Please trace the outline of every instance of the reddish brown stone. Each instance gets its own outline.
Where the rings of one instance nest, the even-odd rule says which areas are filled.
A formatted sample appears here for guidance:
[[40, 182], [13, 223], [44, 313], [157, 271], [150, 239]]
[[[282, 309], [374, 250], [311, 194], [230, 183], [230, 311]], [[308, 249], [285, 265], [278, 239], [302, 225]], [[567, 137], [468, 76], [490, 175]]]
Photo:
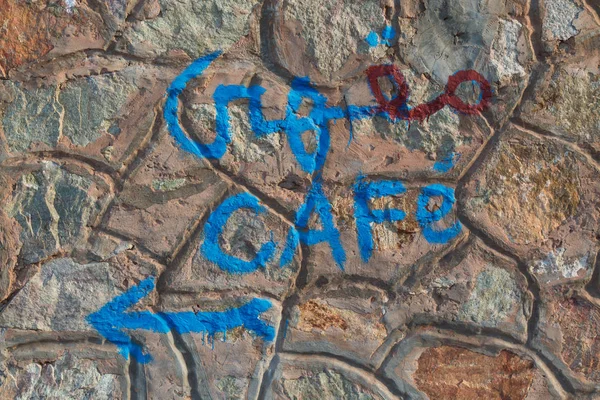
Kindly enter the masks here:
[[70, 46], [72, 51], [88, 48], [102, 48], [106, 40], [101, 35], [102, 20], [99, 15], [93, 12], [86, 7], [78, 5], [69, 10], [63, 3], [50, 1], [32, 2], [9, 0], [0, 0], [0, 53], [0, 68], [5, 72], [11, 69], [43, 57], [56, 48], [66, 47]]
[[420, 390], [426, 393], [432, 400], [457, 399], [467, 400], [494, 399], [510, 400], [525, 399], [534, 377], [534, 363], [507, 351], [501, 351], [497, 357], [492, 357], [461, 348], [443, 346], [425, 350], [418, 361], [418, 368], [413, 376]]
[[548, 302], [548, 309], [546, 313], [549, 329], [559, 327], [560, 331], [558, 347], [555, 352], [561, 355], [562, 359], [573, 372], [580, 374], [587, 379], [594, 382], [600, 382], [600, 339], [597, 334], [600, 330], [600, 309], [584, 299], [572, 296], [561, 294], [562, 289], [558, 288], [553, 291], [556, 297]]

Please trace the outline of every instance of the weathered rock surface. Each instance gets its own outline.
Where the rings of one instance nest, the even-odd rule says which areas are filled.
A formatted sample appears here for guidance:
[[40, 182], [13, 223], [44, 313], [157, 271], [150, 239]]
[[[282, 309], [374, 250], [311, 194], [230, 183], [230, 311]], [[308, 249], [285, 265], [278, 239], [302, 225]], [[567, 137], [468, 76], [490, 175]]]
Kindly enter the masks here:
[[393, 381], [399, 389], [408, 394], [413, 398], [448, 399], [455, 398], [476, 399], [480, 398], [507, 399], [563, 398], [565, 395], [549, 377], [549, 372], [540, 360], [525, 352], [520, 348], [497, 339], [472, 337], [466, 338], [454, 333], [440, 332], [430, 329], [425, 329], [408, 336], [393, 349], [390, 358], [383, 367], [384, 375]]
[[[231, 141], [222, 157], [213, 160], [217, 168], [247, 186], [274, 199], [285, 209], [291, 212], [300, 206], [310, 186], [311, 175], [302, 169], [290, 147], [290, 142], [283, 129], [258, 137], [253, 131], [248, 99], [230, 102], [227, 113], [229, 118]], [[215, 92], [222, 84], [233, 85], [259, 85], [265, 89], [261, 97], [262, 111], [267, 121], [283, 119], [286, 115], [290, 85], [269, 71], [257, 65], [257, 60], [244, 50], [234, 51], [222, 60], [217, 60], [208, 70], [203, 78], [192, 80], [180, 98], [182, 105], [182, 115], [181, 122], [188, 135], [198, 139], [200, 143], [207, 144], [213, 143], [217, 134], [217, 114]]]
[[599, 230], [597, 200], [600, 189], [597, 166], [589, 162], [586, 157], [558, 141], [540, 138], [511, 126], [492, 152], [487, 156], [483, 167], [468, 180], [458, 202], [463, 202], [468, 218], [502, 245], [528, 260], [533, 270], [545, 280], [568, 279], [582, 279], [591, 274], [598, 245], [597, 234]]
[[397, 20], [402, 32], [398, 44], [399, 54], [405, 62], [416, 69], [416, 74], [429, 74], [437, 83], [445, 85], [449, 76], [460, 70], [467, 69], [475, 69], [490, 82], [496, 95], [487, 115], [494, 123], [501, 123], [508, 117], [516, 105], [526, 85], [527, 79], [533, 60], [533, 52], [529, 38], [531, 31], [523, 19], [527, 11], [527, 3], [519, 0], [500, 3], [478, 1], [450, 2], [443, 0], [431, 0], [423, 2], [406, 2], [416, 4], [412, 7], [406, 7]]
[[138, 167], [113, 204], [106, 226], [107, 229], [136, 240], [137, 244], [162, 257], [168, 256], [181, 246], [181, 242], [192, 234], [197, 223], [225, 194], [230, 185], [223, 181], [206, 165], [194, 160], [193, 156], [183, 152], [175, 146], [171, 137], [163, 132], [162, 138], [145, 162]]
[[[206, 228], [190, 241], [188, 248], [183, 251], [181, 258], [167, 276], [168, 290], [200, 292], [209, 290], [220, 291], [230, 290], [243, 292], [252, 291], [266, 292], [281, 299], [291, 292], [300, 267], [299, 256], [294, 256], [286, 265], [280, 265], [285, 247], [286, 237], [291, 227], [272, 211], [265, 208], [261, 214], [248, 209], [240, 209], [234, 212], [223, 227], [218, 243], [220, 249], [227, 254], [247, 262], [256, 261], [265, 245], [274, 245], [271, 257], [265, 260], [264, 264], [246, 272], [228, 269], [217, 259], [209, 259], [205, 246], [206, 240]], [[226, 194], [230, 196], [240, 194], [233, 191]]]
[[600, 96], [600, 79], [598, 73], [598, 65], [586, 65], [581, 56], [568, 64], [562, 63], [545, 69], [542, 75], [533, 88], [533, 93], [521, 107], [520, 119], [546, 132], [576, 144], [592, 154], [596, 159], [600, 159], [600, 108], [598, 100]]
[[600, 6], [596, 0], [363, 0], [55, 0], [0, 0], [0, 399], [426, 399], [597, 400], [600, 396]]
[[49, 344], [37, 344], [39, 354], [43, 354], [41, 359], [32, 357], [31, 348], [37, 346], [33, 343], [19, 345], [7, 355], [2, 357], [2, 362], [0, 366], [0, 375], [3, 379], [0, 383], [0, 394], [7, 399], [46, 399], [83, 398], [106, 399], [125, 398], [128, 394], [127, 369], [126, 364], [115, 359], [115, 353], [108, 351], [100, 346], [61, 346], [57, 343]]
[[597, 302], [584, 296], [578, 295], [576, 291], [566, 286], [558, 286], [544, 292], [544, 304], [542, 308], [540, 324], [536, 333], [536, 346], [545, 351], [549, 351], [558, 358], [557, 364], [566, 370], [566, 375], [575, 381], [575, 385], [579, 385], [573, 375], [581, 379], [587, 385], [599, 387], [600, 377], [597, 370], [597, 366], [600, 361], [600, 344], [596, 333], [600, 319], [600, 311], [597, 306]]
[[450, 324], [469, 330], [489, 329], [506, 333], [524, 342], [527, 337], [527, 321], [531, 313], [532, 297], [526, 279], [519, 271], [515, 263], [488, 248], [475, 238], [470, 238], [467, 242], [458, 246], [454, 252], [444, 257], [433, 265], [427, 264], [420, 273], [410, 280], [416, 284], [389, 304], [385, 317], [386, 326], [390, 331], [407, 325]]
[[140, 263], [118, 257], [109, 262], [86, 264], [80, 264], [69, 258], [58, 258], [43, 264], [40, 270], [14, 297], [0, 315], [0, 326], [11, 329], [56, 332], [93, 332], [93, 328], [86, 322], [85, 317], [98, 309], [115, 296], [125, 291], [135, 281], [158, 272], [152, 264]]
[[11, 0], [3, 0], [0, 7], [3, 11], [0, 21], [2, 28], [2, 34], [0, 40], [0, 54], [2, 58], [0, 62], [0, 75], [4, 76], [11, 70], [26, 64], [82, 50], [105, 48], [117, 29], [118, 23], [123, 21], [125, 10], [125, 1], [113, 1], [109, 10], [96, 10], [92, 2], [67, 0], [55, 2], [50, 1], [26, 2]]
[[496, 399], [504, 398], [515, 399], [524, 399], [534, 377], [533, 362], [522, 359], [510, 352], [502, 351], [496, 358], [480, 354], [464, 349], [448, 347], [444, 347], [426, 349], [418, 359], [418, 366], [413, 377], [419, 389], [427, 394], [430, 398], [443, 399], [477, 399], [481, 398]]
[[99, 176], [93, 176], [90, 169], [86, 170], [75, 164], [60, 165], [49, 161], [43, 161], [35, 165], [20, 165], [21, 171], [26, 172], [17, 177], [12, 194], [4, 206], [5, 214], [20, 224], [20, 241], [22, 245], [19, 256], [25, 264], [38, 262], [61, 251], [69, 251], [78, 245], [82, 245], [89, 233], [88, 226], [94, 225], [99, 212], [104, 210], [110, 185]]
[[339, 80], [356, 76], [365, 70], [369, 63], [385, 57], [387, 49], [395, 38], [388, 38], [388, 42], [374, 48], [366, 41], [369, 34], [381, 34], [386, 28], [390, 29], [394, 12], [394, 3], [389, 1], [380, 1], [370, 0], [358, 3], [350, 1], [301, 1], [277, 0], [275, 7], [271, 37], [274, 53], [280, 64], [295, 76], [308, 76], [316, 82], [330, 84]]
[[264, 398], [271, 399], [288, 399], [311, 398], [334, 399], [342, 398], [353, 399], [390, 399], [395, 397], [380, 383], [375, 378], [356, 369], [338, 362], [328, 361], [322, 357], [309, 358], [295, 357], [291, 356], [280, 359]]
[[159, 0], [155, 2], [148, 2], [148, 12], [143, 20], [133, 22], [123, 33], [117, 44], [119, 49], [141, 57], [154, 57], [175, 55], [180, 52], [193, 59], [208, 52], [218, 50], [226, 50], [240, 39], [250, 33], [252, 17], [254, 12], [260, 4], [260, 0], [212, 0], [199, 3], [189, 0], [182, 1], [164, 0]]
[[284, 349], [292, 351], [323, 353], [330, 353], [367, 364], [377, 365], [380, 361], [381, 355], [377, 353], [389, 334], [382, 320], [388, 300], [386, 293], [380, 289], [369, 285], [354, 285], [347, 287], [333, 284], [322, 293], [318, 288], [314, 288], [292, 309], [285, 328]]
[[[421, 196], [426, 185], [406, 185], [406, 191], [397, 195], [380, 197], [368, 203], [373, 210], [386, 210], [395, 209], [403, 211], [406, 215], [403, 220], [395, 222], [371, 223], [371, 231], [373, 242], [373, 251], [367, 262], [362, 258], [355, 209], [356, 205], [352, 186], [324, 185], [323, 192], [330, 202], [334, 223], [340, 233], [340, 242], [346, 256], [342, 269], [340, 264], [334, 261], [331, 243], [323, 242], [310, 247], [310, 252], [305, 257], [308, 262], [308, 280], [313, 281], [322, 276], [336, 276], [347, 274], [373, 278], [390, 283], [404, 280], [410, 275], [412, 270], [447, 252], [466, 232], [462, 227], [461, 222], [457, 220], [452, 187], [448, 188], [448, 197], [431, 196], [426, 204], [418, 201], [426, 202]], [[450, 233], [446, 242], [438, 243], [427, 239], [423, 226], [417, 220], [418, 209], [426, 209], [433, 212], [441, 207], [443, 202], [448, 208], [448, 213], [438, 220], [427, 226], [436, 231], [446, 231]], [[307, 228], [317, 230], [322, 222], [313, 213]], [[366, 180], [376, 182], [380, 180], [366, 178]], [[367, 234], [363, 229], [362, 234]]]
[[118, 169], [126, 159], [137, 150], [151, 130], [155, 115], [152, 111], [163, 95], [169, 79], [175, 76], [171, 70], [160, 71], [150, 66], [136, 65], [113, 72], [69, 80], [63, 83], [36, 87], [9, 81], [3, 85], [5, 103], [0, 103], [0, 112], [2, 116], [2, 127], [8, 153], [20, 153], [56, 149], [93, 158]]

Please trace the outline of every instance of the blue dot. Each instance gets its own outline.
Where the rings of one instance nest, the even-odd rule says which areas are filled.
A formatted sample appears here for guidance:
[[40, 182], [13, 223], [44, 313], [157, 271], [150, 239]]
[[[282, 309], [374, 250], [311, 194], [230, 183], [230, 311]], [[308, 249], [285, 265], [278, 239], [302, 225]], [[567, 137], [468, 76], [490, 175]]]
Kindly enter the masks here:
[[396, 36], [396, 32], [394, 28], [390, 25], [386, 25], [383, 30], [382, 33], [382, 39], [383, 37], [382, 43], [387, 44], [385, 45], [390, 45], [390, 40], [395, 38], [394, 37]]
[[366, 42], [368, 43], [370, 47], [374, 47], [378, 45], [379, 41], [379, 37], [377, 33], [373, 31], [371, 31], [366, 38]]

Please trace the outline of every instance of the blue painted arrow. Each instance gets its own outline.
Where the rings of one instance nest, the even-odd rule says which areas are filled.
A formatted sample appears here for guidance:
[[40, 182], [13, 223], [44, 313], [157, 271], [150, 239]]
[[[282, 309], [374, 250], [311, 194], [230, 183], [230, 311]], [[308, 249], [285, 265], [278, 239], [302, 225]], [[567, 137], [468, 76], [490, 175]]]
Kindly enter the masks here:
[[89, 315], [86, 319], [99, 333], [112, 343], [118, 346], [120, 353], [127, 359], [130, 353], [139, 363], [146, 363], [152, 360], [151, 355], [145, 354], [141, 346], [133, 342], [123, 329], [141, 329], [161, 333], [167, 333], [172, 330], [181, 333], [206, 333], [211, 336], [218, 332], [223, 332], [238, 327], [243, 327], [268, 341], [273, 341], [275, 334], [275, 330], [260, 319], [259, 315], [271, 308], [271, 303], [267, 300], [255, 298], [240, 307], [220, 312], [174, 312], [154, 313], [147, 311], [139, 311], [125, 312], [154, 290], [154, 278], [150, 277], [144, 280], [124, 293], [116, 297], [97, 311]]

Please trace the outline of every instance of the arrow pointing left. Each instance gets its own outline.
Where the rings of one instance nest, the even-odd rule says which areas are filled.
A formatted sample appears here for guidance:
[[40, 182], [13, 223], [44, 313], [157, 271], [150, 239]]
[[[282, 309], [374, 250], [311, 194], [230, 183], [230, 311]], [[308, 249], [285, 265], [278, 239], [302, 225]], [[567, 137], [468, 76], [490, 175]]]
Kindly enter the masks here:
[[268, 341], [273, 341], [275, 334], [275, 329], [260, 319], [260, 315], [272, 307], [268, 300], [255, 298], [240, 307], [218, 312], [170, 312], [154, 313], [147, 311], [137, 311], [127, 312], [127, 310], [136, 304], [155, 288], [154, 277], [149, 277], [127, 291], [110, 301], [97, 311], [89, 315], [86, 319], [99, 333], [112, 343], [118, 346], [120, 353], [127, 359], [130, 353], [139, 363], [146, 363], [152, 360], [151, 355], [144, 353], [142, 347], [131, 340], [130, 336], [125, 333], [124, 329], [138, 329], [147, 330], [159, 333], [167, 333], [172, 330], [181, 333], [206, 333], [210, 336], [238, 327], [243, 327]]

